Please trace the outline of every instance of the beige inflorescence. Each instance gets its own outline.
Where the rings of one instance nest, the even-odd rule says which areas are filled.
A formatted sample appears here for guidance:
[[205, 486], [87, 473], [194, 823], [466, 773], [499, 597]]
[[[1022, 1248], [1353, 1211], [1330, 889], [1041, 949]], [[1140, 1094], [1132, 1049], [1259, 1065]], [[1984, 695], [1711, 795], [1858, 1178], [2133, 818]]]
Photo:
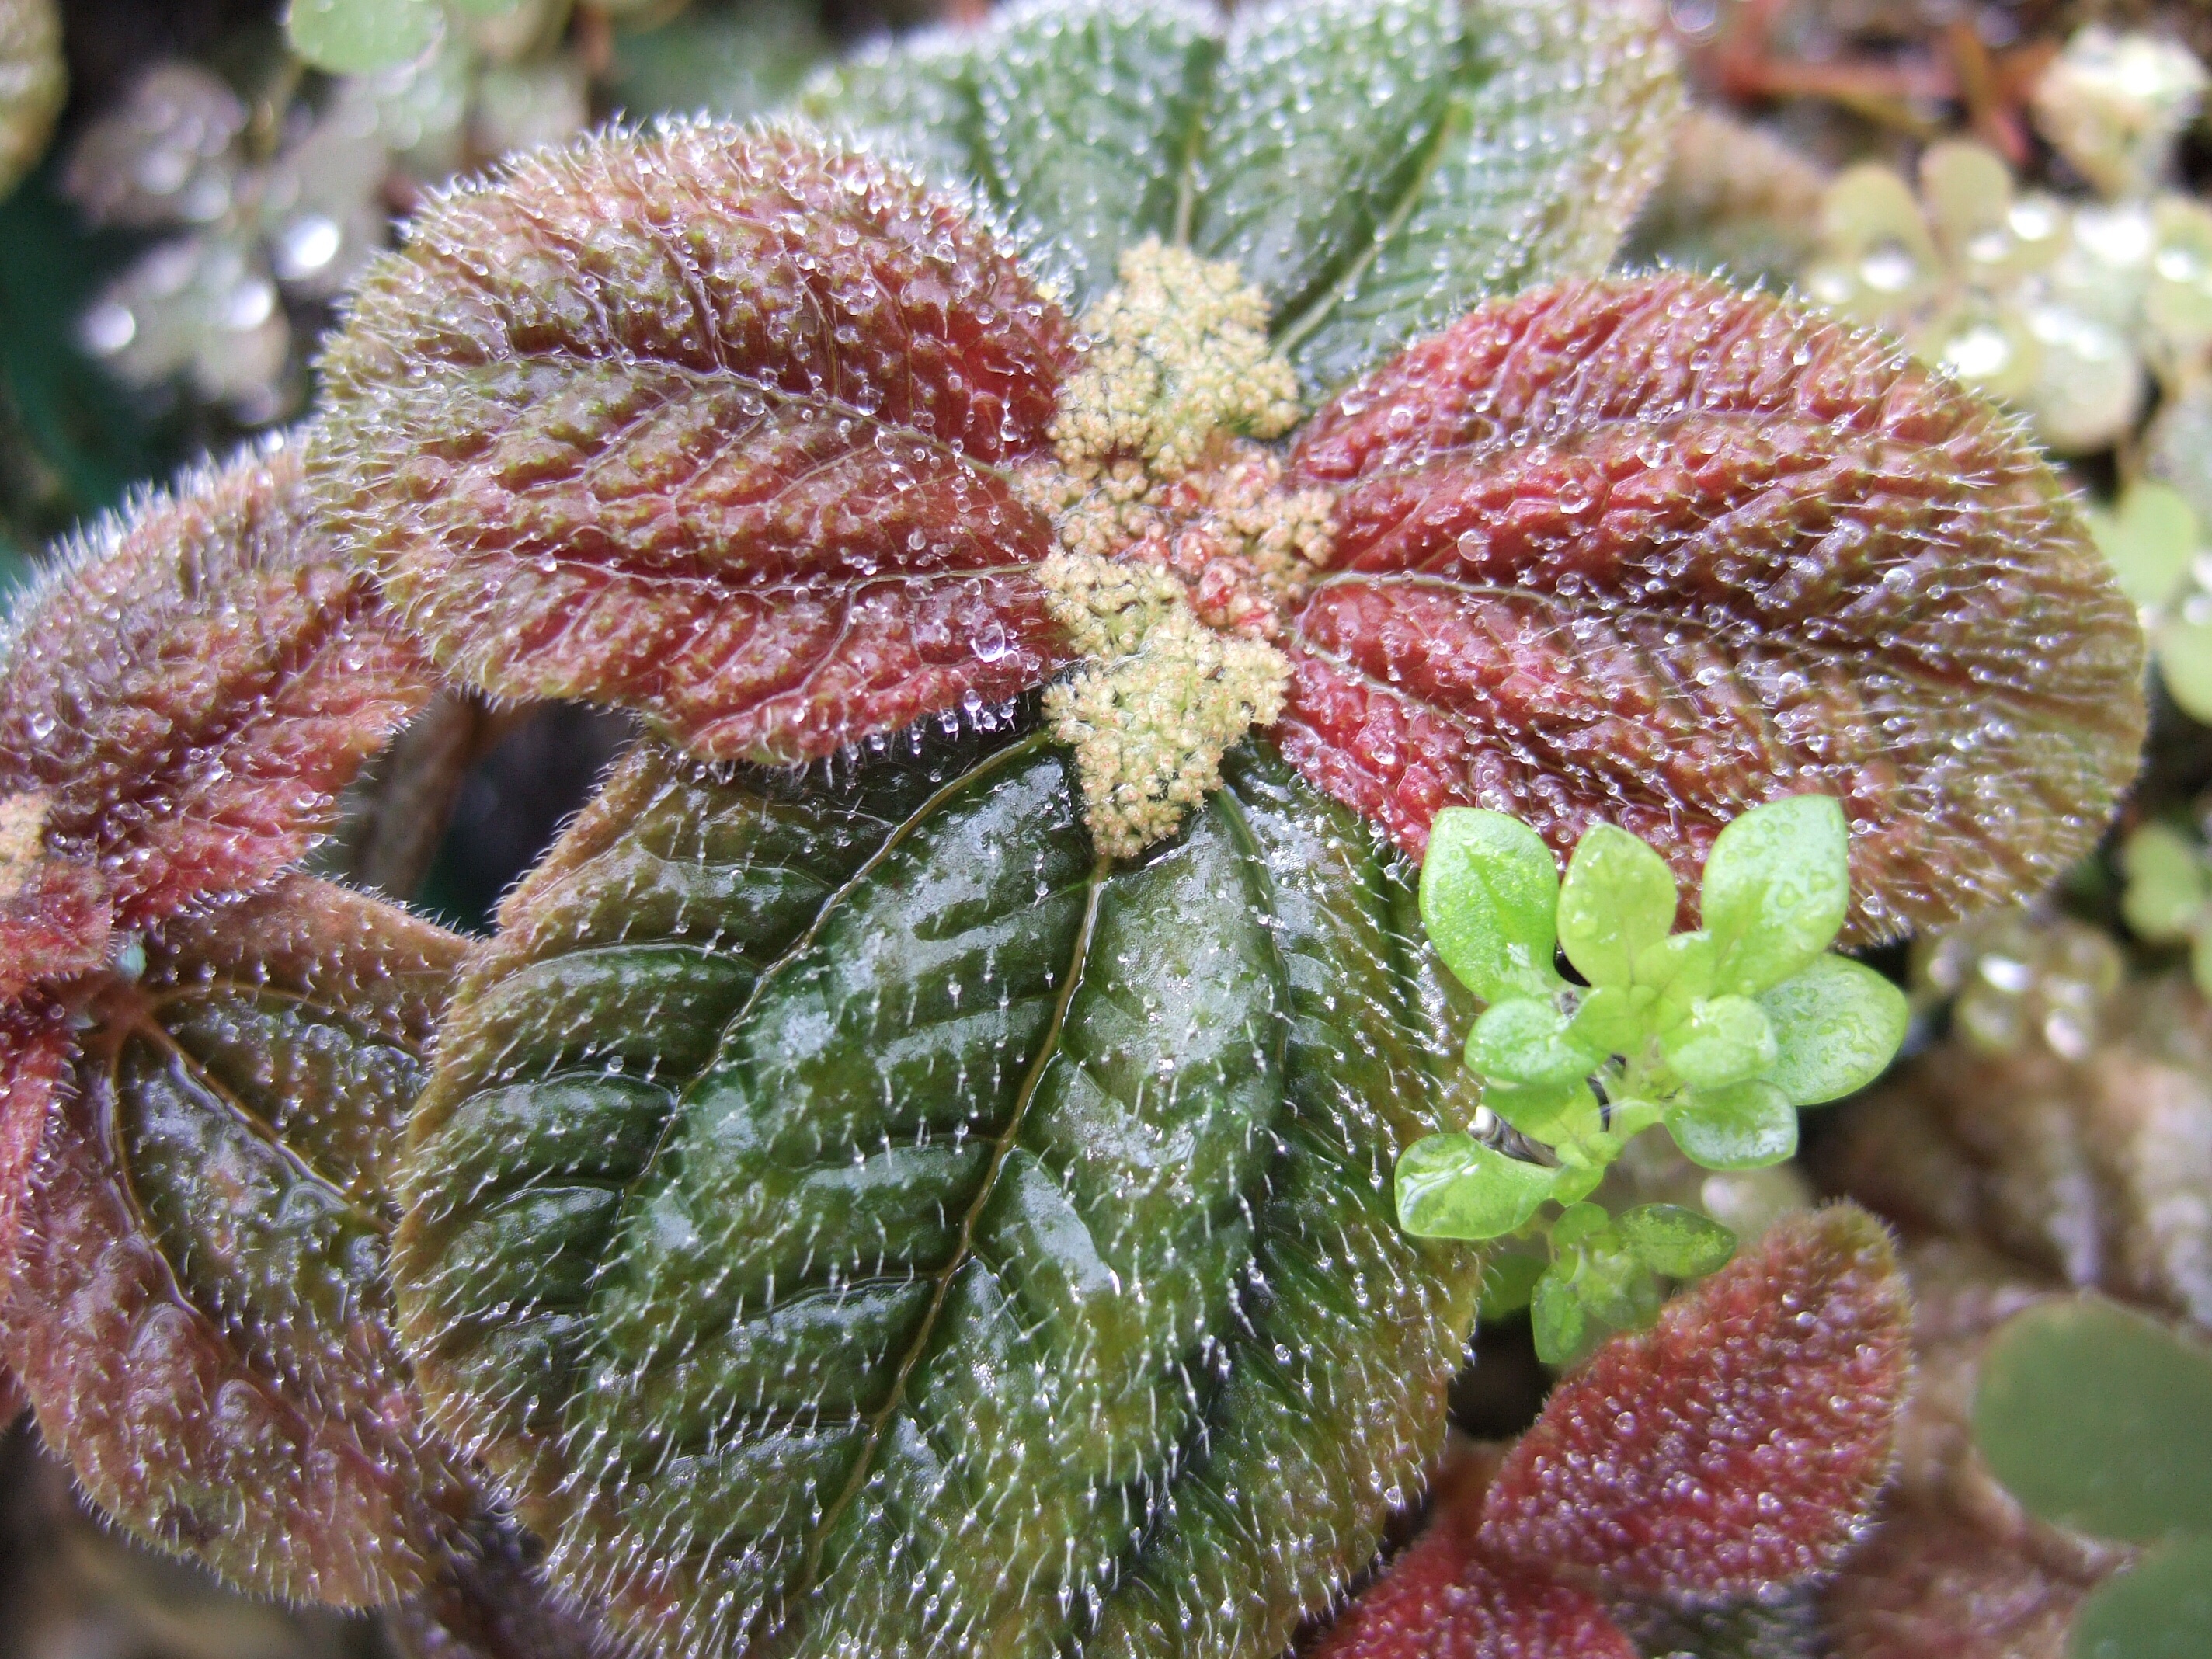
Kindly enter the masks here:
[[43, 855], [43, 835], [51, 800], [42, 793], [15, 793], [0, 800], [0, 900], [15, 897], [28, 883], [33, 872]]
[[1328, 561], [1334, 533], [1330, 491], [1287, 489], [1282, 459], [1261, 441], [1282, 436], [1299, 418], [1293, 371], [1267, 346], [1267, 303], [1230, 263], [1210, 264], [1151, 240], [1122, 255], [1120, 285], [1085, 315], [1086, 362], [1064, 389], [1053, 430], [1054, 456], [1022, 474], [1024, 493], [1053, 517], [1061, 549], [1040, 571], [1052, 608], [1086, 665], [1046, 696], [1056, 735], [1075, 750], [1092, 834], [1103, 853], [1127, 858], [1172, 832], [1219, 782], [1222, 756], [1253, 726], [1273, 723], [1283, 708], [1291, 665], [1276, 646], [1285, 616]]

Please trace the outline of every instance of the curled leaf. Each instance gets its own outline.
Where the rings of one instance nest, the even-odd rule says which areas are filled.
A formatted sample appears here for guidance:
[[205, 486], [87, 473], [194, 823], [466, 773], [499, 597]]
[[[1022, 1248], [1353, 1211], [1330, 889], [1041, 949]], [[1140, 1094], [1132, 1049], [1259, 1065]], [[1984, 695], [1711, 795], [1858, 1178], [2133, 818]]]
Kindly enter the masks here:
[[0, 993], [96, 964], [108, 926], [142, 928], [210, 895], [256, 888], [301, 854], [361, 763], [428, 693], [418, 654], [381, 617], [365, 576], [340, 565], [308, 521], [297, 455], [282, 450], [191, 478], [176, 495], [157, 495], [70, 553], [19, 605], [0, 653]]
[[108, 975], [87, 988], [80, 1031], [53, 1020], [15, 1036], [0, 1122], [0, 1157], [37, 1142], [30, 1177], [0, 1188], [21, 1209], [0, 1309], [0, 1359], [23, 1383], [47, 1444], [70, 1462], [88, 1496], [135, 1533], [265, 1593], [352, 1606], [383, 1603], [434, 1584], [456, 1537], [483, 1503], [447, 1455], [428, 1440], [384, 1314], [383, 1239], [393, 1223], [380, 1159], [423, 1070], [419, 1056], [461, 941], [369, 898], [296, 877], [252, 899], [171, 922], [149, 937], [143, 975]]
[[1562, 852], [1601, 818], [1650, 841], [1687, 879], [1726, 821], [1771, 797], [1818, 793], [1838, 799], [1850, 823], [1853, 906], [1846, 942], [1877, 939], [2033, 890], [2088, 847], [2135, 766], [2143, 725], [2141, 631], [2054, 473], [1993, 409], [1839, 325], [1690, 276], [1573, 283], [1480, 307], [1336, 399], [1297, 441], [1294, 475], [1340, 489], [1334, 568], [1296, 617], [1293, 690], [1279, 740], [1303, 772], [1419, 851], [1440, 807], [1469, 803], [1527, 817]]
[[901, 170], [787, 135], [699, 125], [599, 137], [447, 197], [414, 226], [406, 250], [374, 268], [326, 362], [326, 412], [309, 464], [331, 525], [371, 559], [407, 619], [462, 678], [503, 696], [576, 696], [641, 708], [702, 757], [808, 758], [964, 702], [1000, 701], [1038, 682], [1062, 659], [1030, 567], [1051, 550], [1051, 530], [996, 467], [1042, 447], [1071, 348], [1065, 319], [988, 236]]
[[1842, 1206], [1784, 1219], [1733, 1263], [1670, 1304], [1650, 1334], [1616, 1339], [1555, 1390], [1540, 1419], [1507, 1457], [1486, 1497], [1480, 1544], [1492, 1558], [1540, 1570], [1587, 1571], [1612, 1595], [1704, 1600], [1754, 1595], [1833, 1564], [1856, 1536], [1888, 1470], [1893, 1431], [1907, 1376], [1910, 1310], [1904, 1284], [1881, 1226], [1863, 1211]]

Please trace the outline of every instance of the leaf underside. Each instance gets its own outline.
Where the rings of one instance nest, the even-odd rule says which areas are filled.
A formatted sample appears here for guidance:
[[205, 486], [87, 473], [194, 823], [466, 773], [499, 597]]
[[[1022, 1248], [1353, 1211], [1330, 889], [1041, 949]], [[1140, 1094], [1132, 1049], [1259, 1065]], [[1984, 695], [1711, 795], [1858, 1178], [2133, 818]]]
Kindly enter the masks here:
[[50, 1023], [38, 1053], [15, 1051], [1, 1127], [36, 1135], [34, 1161], [15, 1200], [23, 1207], [12, 1279], [0, 1310], [0, 1360], [22, 1381], [46, 1440], [105, 1512], [159, 1546], [195, 1556], [242, 1586], [286, 1597], [359, 1607], [434, 1587], [453, 1538], [480, 1502], [446, 1455], [424, 1438], [406, 1367], [390, 1335], [381, 1262], [393, 1218], [381, 1164], [425, 1070], [420, 1056], [461, 941], [369, 898], [295, 877], [253, 898], [173, 922], [149, 939], [147, 972], [135, 983], [112, 978], [93, 994], [85, 1030]]
[[521, 161], [488, 184], [449, 196], [413, 225], [406, 249], [374, 268], [325, 362], [325, 411], [309, 456], [319, 500], [332, 526], [374, 563], [405, 617], [460, 678], [501, 696], [583, 697], [637, 708], [706, 757], [809, 758], [970, 699], [998, 702], [1036, 683], [1063, 660], [1030, 567], [1051, 550], [1049, 525], [1016, 498], [1000, 466], [1041, 447], [1071, 349], [1065, 319], [988, 236], [902, 173], [789, 136], [702, 125], [604, 136]]
[[501, 1474], [568, 1589], [610, 1601], [631, 1631], [692, 1655], [1188, 1654], [1270, 1656], [1374, 1547], [1388, 1504], [1407, 1495], [1442, 1432], [1442, 1394], [1473, 1316], [1473, 1256], [1406, 1240], [1390, 1218], [1389, 1176], [1399, 1147], [1470, 1103], [1443, 1098], [1463, 1016], [1418, 947], [1411, 890], [1367, 830], [1255, 747], [1181, 837], [1125, 866], [1094, 858], [1063, 755], [1030, 738], [895, 754], [840, 784], [704, 772], [653, 744], [636, 753], [503, 912], [501, 937], [464, 980], [410, 1134], [397, 1268], [404, 1336], [441, 1425]]
[[1012, 7], [972, 34], [934, 32], [829, 71], [799, 100], [807, 116], [909, 159], [944, 188], [973, 191], [1011, 222], [1030, 254], [1065, 284], [1077, 309], [1114, 284], [1119, 252], [1148, 236], [1188, 243], [1206, 258], [1234, 259], [1271, 302], [1275, 335], [1311, 392], [1331, 391], [1487, 295], [1603, 269], [1662, 165], [1680, 93], [1653, 12], [1644, 5], [1589, 0], [1330, 0], [1241, 8], [1225, 21], [1207, 6], [1090, 3]]
[[299, 856], [333, 811], [337, 792], [429, 690], [418, 653], [379, 615], [369, 582], [309, 526], [297, 454], [285, 451], [188, 479], [176, 495], [155, 495], [86, 544], [64, 553], [51, 575], [18, 603], [0, 660], [0, 798], [39, 797], [44, 801], [43, 847], [25, 888], [0, 902], [0, 988], [94, 966], [109, 926], [146, 927], [205, 896], [260, 885]]
[[1322, 410], [1294, 444], [1297, 475], [1340, 490], [1334, 566], [1295, 619], [1294, 684], [1279, 740], [1303, 773], [1419, 851], [1437, 810], [1479, 805], [1528, 819], [1564, 854], [1592, 823], [1614, 822], [1662, 849], [1687, 888], [1723, 823], [1767, 798], [1811, 792], [1838, 797], [1850, 822], [1854, 909], [1844, 942], [1863, 944], [2033, 892], [2089, 847], [2135, 769], [2143, 725], [2141, 630], [2054, 473], [1994, 410], [1835, 323], [1694, 276], [1577, 283], [1482, 307]]

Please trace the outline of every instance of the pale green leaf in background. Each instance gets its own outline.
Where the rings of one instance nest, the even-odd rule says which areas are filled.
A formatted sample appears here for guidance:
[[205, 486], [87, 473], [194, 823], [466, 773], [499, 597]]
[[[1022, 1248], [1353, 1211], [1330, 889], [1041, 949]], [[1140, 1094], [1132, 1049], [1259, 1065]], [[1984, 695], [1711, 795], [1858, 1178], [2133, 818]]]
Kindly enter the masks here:
[[285, 20], [294, 49], [311, 65], [333, 74], [368, 74], [400, 66], [423, 56], [437, 45], [444, 30], [444, 14], [434, 0], [293, 0]]

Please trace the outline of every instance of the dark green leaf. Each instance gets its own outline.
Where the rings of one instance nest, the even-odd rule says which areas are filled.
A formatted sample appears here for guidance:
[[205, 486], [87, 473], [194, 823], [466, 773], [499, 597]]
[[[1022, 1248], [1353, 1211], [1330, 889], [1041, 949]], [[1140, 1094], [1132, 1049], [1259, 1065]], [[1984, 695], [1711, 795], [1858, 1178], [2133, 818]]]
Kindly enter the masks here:
[[1485, 1264], [1478, 1317], [1483, 1323], [1500, 1320], [1527, 1309], [1549, 1264], [1543, 1258], [1502, 1250], [1488, 1258]]
[[2212, 1651], [2212, 1537], [2179, 1539], [2160, 1547], [2130, 1570], [2097, 1589], [2078, 1609], [2067, 1648], [2070, 1659], [2197, 1659]]
[[1432, 947], [1457, 979], [1478, 998], [1492, 1002], [1513, 994], [1545, 995], [1560, 983], [1554, 963], [1558, 872], [1551, 851], [1530, 827], [1504, 814], [1455, 807], [1437, 814], [1420, 873], [1420, 913]]
[[1904, 993], [1887, 979], [1859, 962], [1826, 953], [1808, 967], [1756, 998], [1771, 1028], [1778, 1052], [1765, 1078], [1797, 1107], [1812, 1106], [1838, 1099], [1868, 1085], [1887, 1068], [1904, 1038], [1911, 1013]]
[[1390, 1176], [1401, 1149], [1468, 1109], [1444, 1104], [1455, 1043], [1447, 987], [1410, 937], [1413, 896], [1356, 817], [1318, 798], [1270, 755], [1232, 757], [1227, 785], [1174, 841], [1127, 866], [1094, 859], [1063, 756], [1035, 742], [870, 769], [849, 786], [698, 770], [650, 744], [630, 762], [503, 913], [503, 931], [459, 996], [412, 1130], [398, 1278], [409, 1340], [444, 1422], [501, 1472], [563, 1581], [676, 1651], [726, 1654], [768, 1639], [807, 1652], [899, 1653], [1000, 1641], [1031, 1652], [1085, 1640], [1110, 1652], [1269, 1656], [1372, 1551], [1389, 1505], [1431, 1451], [1480, 1280], [1474, 1253], [1413, 1243], [1395, 1224]]
[[2100, 1298], [2039, 1305], [2006, 1323], [1984, 1357], [1973, 1418], [1978, 1443], [1994, 1474], [2037, 1516], [2100, 1535], [2149, 1542], [2177, 1529], [2212, 1533], [2212, 1448], [2204, 1429], [2212, 1420], [2212, 1353], [2196, 1342]]

